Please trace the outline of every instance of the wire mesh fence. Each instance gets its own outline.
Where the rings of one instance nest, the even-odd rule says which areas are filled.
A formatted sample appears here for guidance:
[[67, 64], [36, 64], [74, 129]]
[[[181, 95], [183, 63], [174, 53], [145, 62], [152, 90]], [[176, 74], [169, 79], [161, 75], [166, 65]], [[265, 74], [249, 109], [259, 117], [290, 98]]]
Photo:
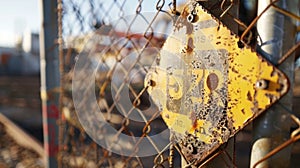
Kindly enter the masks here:
[[[60, 131], [59, 143], [60, 147], [58, 162], [61, 167], [180, 167], [183, 158], [182, 153], [177, 145], [173, 143], [166, 125], [160, 115], [161, 107], [157, 106], [149, 96], [147, 88], [155, 83], [145, 83], [145, 78], [152, 64], [157, 61], [160, 56], [160, 51], [169, 34], [173, 31], [173, 27], [178, 17], [182, 12], [187, 1], [161, 0], [115, 0], [111, 1], [97, 0], [60, 0], [58, 4], [60, 38], [62, 36], [62, 43], [60, 43], [61, 57], [60, 61], [63, 65], [60, 71], [63, 80], [61, 98], [62, 119], [59, 123]], [[255, 47], [256, 35], [255, 26], [257, 19], [255, 10], [246, 15], [244, 10], [238, 18], [238, 9], [243, 6], [245, 2], [219, 0], [215, 1], [199, 1], [207, 10], [223, 21], [234, 32], [241, 35], [242, 42]], [[213, 154], [208, 157], [207, 162], [218, 162], [228, 167], [244, 167], [249, 165], [252, 134], [252, 123], [246, 128], [238, 133], [229, 143], [222, 146]], [[280, 12], [296, 22], [299, 16], [277, 7]], [[295, 129], [288, 144], [292, 144], [298, 140], [298, 129]], [[159, 140], [155, 139], [154, 135], [160, 135]], [[292, 117], [295, 122], [299, 125], [297, 118]], [[288, 52], [292, 53], [296, 46]], [[289, 114], [291, 110], [285, 108]], [[276, 154], [279, 150], [271, 152]], [[207, 163], [213, 167], [213, 163]]]
[[[64, 88], [65, 92], [63, 100], [63, 113], [67, 122], [61, 127], [64, 127], [64, 132], [61, 143], [64, 147], [60, 154], [60, 158], [62, 166], [89, 167], [146, 167], [164, 162], [159, 159], [154, 163], [154, 156], [142, 158], [134, 158], [136, 154], [132, 153], [131, 156], [124, 156], [112, 153], [98, 145], [87, 135], [79, 122], [75, 111], [71, 93], [71, 83], [74, 73], [74, 61], [78, 53], [83, 57], [94, 61], [87, 65], [82, 65], [90, 68], [95, 64], [97, 71], [95, 84], [97, 101], [106, 121], [112, 125], [116, 130], [115, 135], [107, 135], [112, 137], [112, 141], [119, 139], [119, 134], [124, 134], [143, 138], [166, 129], [166, 127], [159, 116], [158, 109], [152, 105], [144, 87], [144, 77], [147, 72], [147, 68], [157, 53], [156, 47], [160, 48], [166, 38], [160, 34], [153, 34], [153, 27], [159, 23], [153, 17], [159, 17], [161, 26], [168, 26], [172, 18], [170, 13], [166, 7], [165, 2], [161, 1], [144, 2], [140, 1], [135, 2], [129, 1], [62, 1], [63, 9], [63, 19], [62, 30], [64, 41], [65, 58], [64, 79], [66, 83]], [[128, 98], [133, 107], [123, 107], [119, 99], [124, 97], [123, 90], [129, 90]], [[122, 148], [133, 148], [132, 144], [127, 145], [126, 142], [115, 142], [112, 148], [121, 152]], [[106, 131], [99, 127], [95, 127], [99, 129], [93, 131], [99, 135], [97, 140], [102, 141]], [[134, 113], [139, 113], [138, 120], [140, 120], [144, 122], [130, 121], [128, 116]], [[148, 16], [144, 16], [148, 14], [142, 13], [144, 8], [152, 13]], [[98, 117], [91, 113], [87, 120]], [[81, 83], [81, 87], [88, 87], [85, 83]], [[83, 96], [82, 102], [89, 103]], [[154, 150], [158, 144], [152, 143]], [[147, 113], [142, 113], [143, 110], [148, 108]], [[86, 80], [84, 77], [79, 75], [79, 78]], [[124, 25], [118, 25], [113, 22], [120, 23]], [[139, 138], [135, 139], [139, 142]]]

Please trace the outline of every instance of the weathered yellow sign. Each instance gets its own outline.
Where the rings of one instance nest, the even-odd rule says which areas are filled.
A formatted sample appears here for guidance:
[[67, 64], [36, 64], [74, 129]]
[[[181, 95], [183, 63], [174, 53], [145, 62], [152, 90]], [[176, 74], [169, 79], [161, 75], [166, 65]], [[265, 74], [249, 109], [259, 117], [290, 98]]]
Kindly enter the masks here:
[[195, 4], [187, 6], [177, 21], [175, 25], [173, 34], [166, 41], [156, 62], [147, 75], [145, 81], [149, 93], [161, 111], [161, 115], [168, 126], [174, 134], [175, 138], [180, 142], [181, 151], [185, 156], [188, 161], [196, 160], [200, 162], [208, 155], [260, 114], [287, 92], [288, 88], [288, 81], [285, 75], [248, 47], [239, 48], [238, 44], [239, 38], [209, 14], [203, 10], [201, 6], [196, 3]]

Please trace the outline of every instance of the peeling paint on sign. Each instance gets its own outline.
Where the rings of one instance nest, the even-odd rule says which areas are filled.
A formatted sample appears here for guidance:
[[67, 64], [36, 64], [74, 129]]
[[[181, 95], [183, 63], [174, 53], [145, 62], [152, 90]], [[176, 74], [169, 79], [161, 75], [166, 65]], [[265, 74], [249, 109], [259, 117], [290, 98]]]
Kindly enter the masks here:
[[240, 48], [238, 44], [239, 38], [232, 33], [222, 24], [205, 11], [198, 3], [187, 5], [174, 26], [174, 32], [166, 41], [156, 62], [147, 75], [145, 80], [145, 84], [151, 97], [160, 108], [163, 119], [174, 134], [175, 139], [179, 141], [179, 146], [186, 159], [191, 162], [197, 160], [196, 163], [200, 162], [231, 137], [251, 121], [274, 103], [288, 91], [288, 81], [284, 74], [248, 47]]

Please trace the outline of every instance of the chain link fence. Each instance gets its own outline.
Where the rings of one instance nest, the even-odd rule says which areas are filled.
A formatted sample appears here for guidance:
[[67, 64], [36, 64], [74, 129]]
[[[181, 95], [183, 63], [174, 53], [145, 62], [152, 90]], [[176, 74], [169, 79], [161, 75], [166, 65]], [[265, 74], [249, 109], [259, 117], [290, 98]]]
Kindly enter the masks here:
[[[152, 102], [147, 92], [147, 86], [154, 84], [145, 84], [144, 79], [150, 67], [160, 54], [160, 50], [167, 38], [168, 34], [172, 33], [174, 23], [182, 10], [186, 1], [162, 0], [77, 0], [61, 0], [58, 5], [63, 10], [58, 10], [61, 20], [59, 20], [60, 35], [63, 41], [60, 45], [63, 66], [61, 70], [63, 93], [61, 93], [62, 121], [59, 125], [60, 129], [58, 163], [60, 167], [180, 167], [182, 157], [179, 148], [170, 142], [169, 132], [163, 132], [168, 129], [160, 115], [160, 109]], [[231, 140], [233, 152], [226, 152], [226, 144], [206, 161], [217, 160], [228, 167], [244, 167], [249, 165], [252, 134], [252, 123]], [[256, 17], [243, 16], [243, 11], [240, 17], [246, 24], [242, 23], [239, 18], [229, 12], [232, 6], [240, 5], [236, 2], [225, 1], [201, 2], [210, 11], [219, 16], [224, 14], [224, 18], [229, 18], [227, 23], [234, 23], [241, 31], [234, 30], [244, 37], [249, 34], [244, 32], [253, 32], [251, 37], [247, 36], [249, 44], [254, 46], [255, 36], [255, 30], [254, 25]], [[121, 140], [123, 135], [133, 137], [130, 143]], [[157, 141], [152, 137], [157, 134], [161, 134], [161, 141]], [[299, 139], [294, 131], [292, 144]], [[283, 12], [296, 21], [298, 16], [291, 15]], [[110, 124], [111, 128], [104, 125], [100, 121]], [[297, 124], [295, 128], [299, 126], [298, 119], [293, 117]], [[92, 89], [91, 93], [86, 91], [87, 88]], [[115, 129], [112, 135], [109, 129]], [[103, 142], [108, 138], [112, 142]], [[144, 145], [142, 139], [148, 139]], [[143, 157], [135, 157], [142, 153]], [[151, 149], [149, 156], [146, 151]], [[296, 154], [300, 152], [296, 148], [295, 146]], [[78, 97], [74, 102], [74, 95]], [[96, 79], [89, 78], [94, 75]], [[95, 107], [92, 102], [97, 102]], [[87, 130], [87, 126], [92, 129]], [[81, 97], [77, 95], [86, 95]], [[95, 100], [90, 98], [94, 96]]]
[[[144, 87], [144, 77], [147, 72], [147, 68], [158, 52], [157, 48], [160, 48], [165, 40], [164, 32], [171, 22], [172, 16], [170, 9], [172, 7], [172, 2], [158, 1], [99, 1], [67, 0], [62, 2], [63, 7], [62, 14], [62, 31], [64, 42], [64, 77], [65, 83], [64, 87], [63, 108], [63, 115], [67, 121], [62, 125], [64, 133], [61, 142], [63, 149], [60, 153], [59, 159], [63, 167], [151, 167], [155, 165], [167, 164], [166, 161], [168, 157], [167, 153], [162, 154], [159, 159], [152, 156], [140, 158], [135, 156], [133, 152], [131, 156], [124, 156], [112, 153], [99, 145], [85, 133], [76, 115], [72, 98], [72, 81], [74, 74], [74, 60], [81, 56], [86, 57], [91, 60], [90, 64], [82, 66], [93, 66], [94, 63], [97, 68], [95, 86], [97, 101], [100, 108], [105, 117], [105, 120], [109, 123], [117, 130], [114, 135], [107, 134], [105, 129], [98, 127], [98, 130], [94, 130], [98, 135], [99, 141], [103, 140], [103, 136], [112, 136], [110, 141], [115, 141], [115, 145], [111, 148], [120, 152], [125, 148], [133, 148], [133, 146], [127, 145], [126, 142], [118, 141], [120, 133], [132, 136], [151, 139], [149, 135], [159, 133], [167, 128], [159, 115], [158, 108], [151, 103]], [[119, 100], [125, 96], [120, 93], [127, 89], [129, 93], [128, 97], [131, 101], [132, 107], [124, 108]], [[137, 117], [143, 122], [129, 120], [130, 113], [137, 113], [141, 115]], [[154, 32], [155, 27], [160, 26], [161, 34]], [[155, 150], [159, 144], [150, 143]], [[87, 105], [88, 101], [83, 97], [82, 102]], [[86, 119], [91, 119], [96, 116], [92, 114]], [[86, 80], [84, 77], [79, 74], [79, 78]], [[82, 87], [89, 87], [82, 83]], [[148, 109], [146, 113], [141, 112], [146, 109]], [[138, 137], [136, 143], [140, 142]], [[146, 148], [136, 150], [147, 150]], [[157, 150], [157, 153], [164, 152]], [[168, 140], [168, 135], [164, 138]], [[118, 26], [118, 22], [122, 24]]]

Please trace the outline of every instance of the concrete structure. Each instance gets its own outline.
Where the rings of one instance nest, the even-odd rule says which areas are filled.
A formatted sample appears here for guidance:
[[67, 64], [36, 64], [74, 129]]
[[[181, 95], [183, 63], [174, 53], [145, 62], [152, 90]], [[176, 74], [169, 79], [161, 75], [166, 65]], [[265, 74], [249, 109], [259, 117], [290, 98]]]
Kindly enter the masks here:
[[[25, 33], [23, 38], [21, 41], [17, 41], [16, 45], [17, 46], [13, 48], [11, 47], [0, 47], [0, 75], [35, 75], [39, 74], [40, 67], [39, 54], [39, 36], [38, 34], [30, 33]], [[20, 47], [22, 48], [17, 48]]]

